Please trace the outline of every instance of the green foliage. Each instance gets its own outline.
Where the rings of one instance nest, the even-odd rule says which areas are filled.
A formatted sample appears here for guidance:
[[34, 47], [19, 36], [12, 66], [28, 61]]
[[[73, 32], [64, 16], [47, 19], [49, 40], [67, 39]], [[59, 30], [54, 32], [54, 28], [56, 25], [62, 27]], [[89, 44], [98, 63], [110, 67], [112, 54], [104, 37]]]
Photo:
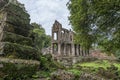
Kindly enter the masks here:
[[50, 77], [50, 73], [52, 72], [46, 71], [37, 71], [32, 77], [33, 79], [44, 78], [49, 78]]
[[34, 41], [35, 44], [34, 44], [36, 48], [37, 48], [40, 53], [41, 51], [41, 49], [44, 48], [49, 47], [51, 43], [51, 37], [50, 36], [45, 34], [45, 32], [44, 28], [40, 25], [36, 23], [33, 23], [31, 24], [33, 27], [34, 38], [35, 36]]
[[76, 0], [78, 1], [74, 0], [71, 0], [68, 6], [69, 11], [70, 9], [70, 14], [71, 14], [69, 18], [71, 25], [72, 23], [73, 29], [76, 33], [75, 40], [77, 43], [81, 43], [80, 44], [83, 48], [87, 48], [87, 49], [91, 48], [91, 46], [95, 39], [95, 35], [94, 37], [92, 32], [91, 25], [91, 20], [89, 19], [91, 15], [91, 13], [87, 11], [90, 11], [89, 6], [87, 3], [87, 0]]
[[120, 62], [120, 50], [117, 50], [115, 53], [117, 57], [117, 58]]
[[111, 63], [105, 60], [101, 61], [89, 62], [78, 64], [76, 64], [82, 66], [85, 67], [83, 66], [95, 68], [103, 67], [105, 69], [111, 65]]
[[75, 69], [71, 69], [67, 71], [70, 72], [76, 76], [76, 77], [81, 75], [82, 71], [80, 70]]
[[40, 68], [45, 71], [50, 71], [50, 72], [55, 70], [58, 69], [64, 69], [64, 67], [59, 63], [53, 60], [51, 55], [50, 54], [46, 54], [48, 55], [40, 56], [40, 61], [41, 63]]
[[102, 49], [110, 53], [114, 53], [118, 50], [120, 50], [120, 32], [120, 7], [119, 9], [120, 1], [118, 0], [85, 0], [70, 0], [70, 2], [68, 4], [68, 9], [70, 10], [70, 14], [71, 14], [69, 18], [70, 22], [73, 27], [73, 29], [76, 33], [76, 39], [75, 37], [76, 42], [80, 43], [82, 47], [87, 47], [89, 48], [92, 44], [96, 44], [101, 47], [102, 47]]
[[65, 69], [61, 64], [53, 60], [51, 55], [49, 54], [45, 55], [41, 55], [40, 57], [40, 61], [39, 59], [40, 63], [40, 70], [35, 73], [32, 77], [34, 79], [44, 78], [48, 78], [49, 79], [51, 75], [51, 73], [57, 70], [58, 69]]
[[84, 74], [88, 74], [92, 76], [91, 77], [105, 78], [105, 80], [107, 79], [112, 80], [119, 80], [120, 76], [120, 67], [119, 63], [115, 61], [101, 60], [96, 60], [98, 61], [91, 62], [87, 62], [79, 63], [74, 65], [73, 68], [68, 70], [69, 71], [76, 75], [79, 75], [75, 77], [78, 78], [76, 80], [80, 79], [80, 77], [85, 77], [86, 75]]

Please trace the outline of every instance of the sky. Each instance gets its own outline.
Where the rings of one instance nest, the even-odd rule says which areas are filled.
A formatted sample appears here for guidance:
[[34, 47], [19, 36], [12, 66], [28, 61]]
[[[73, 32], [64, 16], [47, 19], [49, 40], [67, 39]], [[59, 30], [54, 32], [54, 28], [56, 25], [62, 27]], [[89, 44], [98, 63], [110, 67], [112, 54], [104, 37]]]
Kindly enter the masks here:
[[68, 10], [66, 6], [66, 5], [69, 0], [17, 0], [21, 3], [24, 4], [26, 9], [30, 15], [31, 21], [32, 22], [30, 23], [35, 22], [42, 25], [45, 30], [47, 35], [51, 35], [51, 29], [53, 24], [55, 20], [58, 20], [62, 25], [62, 27], [69, 29], [71, 29], [71, 26], [69, 25], [68, 16], [70, 15]]

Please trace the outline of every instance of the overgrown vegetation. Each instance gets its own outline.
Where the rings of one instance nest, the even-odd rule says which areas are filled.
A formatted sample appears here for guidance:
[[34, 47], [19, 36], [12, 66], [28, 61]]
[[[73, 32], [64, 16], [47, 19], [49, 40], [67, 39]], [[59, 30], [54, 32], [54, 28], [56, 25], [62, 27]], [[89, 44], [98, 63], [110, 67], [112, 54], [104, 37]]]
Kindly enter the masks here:
[[33, 26], [33, 32], [32, 30], [33, 35], [34, 45], [36, 49], [40, 52], [41, 52], [42, 48], [46, 48], [50, 46], [51, 44], [51, 37], [50, 36], [45, 34], [45, 32], [44, 28], [40, 25], [36, 23], [32, 23], [31, 25]]
[[81, 46], [89, 49], [93, 44], [97, 46], [100, 49], [105, 51], [109, 53], [112, 53], [117, 54], [116, 56], [120, 55], [120, 22], [120, 1], [118, 0], [70, 0], [68, 4], [68, 8], [70, 12], [70, 16], [69, 19], [72, 26], [73, 26], [73, 30], [74, 30], [76, 34], [75, 41], [81, 45]]
[[65, 69], [65, 67], [61, 64], [60, 63], [53, 60], [51, 55], [49, 54], [45, 55], [41, 55], [40, 57], [40, 61], [41, 65], [40, 66], [40, 70], [36, 72], [36, 75], [35, 73], [33, 77], [36, 78], [49, 78], [51, 75], [51, 73], [59, 69]]
[[[68, 71], [72, 72], [76, 77], [76, 80], [79, 80], [81, 76], [82, 77], [86, 77], [83, 75], [88, 74], [92, 77], [93, 76], [101, 77], [102, 78], [116, 80], [116, 79], [119, 80], [120, 78], [120, 64], [119, 63], [115, 61], [101, 60], [95, 60], [97, 61], [87, 62], [78, 63], [74, 65], [72, 65], [74, 66], [66, 71]], [[109, 77], [110, 74], [112, 77]]]

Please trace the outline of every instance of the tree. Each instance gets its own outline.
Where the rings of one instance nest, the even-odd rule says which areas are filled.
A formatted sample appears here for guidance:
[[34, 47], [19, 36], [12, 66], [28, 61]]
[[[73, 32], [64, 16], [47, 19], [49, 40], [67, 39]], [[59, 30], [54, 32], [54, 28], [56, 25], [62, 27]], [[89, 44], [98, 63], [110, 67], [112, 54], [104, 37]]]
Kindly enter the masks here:
[[97, 34], [100, 35], [96, 38], [98, 38], [98, 42], [99, 46], [102, 46], [104, 50], [110, 53], [116, 53], [116, 51], [120, 50], [119, 44], [120, 40], [120, 0], [104, 0], [96, 1], [98, 0], [93, 0], [92, 2], [93, 10], [95, 13], [96, 17], [95, 21], [96, 20], [95, 24], [97, 27]]
[[36, 23], [31, 23], [31, 24], [33, 27], [33, 31], [32, 31], [34, 34], [35, 38], [34, 39], [34, 43], [36, 44], [34, 44], [36, 48], [40, 53], [43, 47], [44, 48], [45, 48], [50, 46], [51, 44], [51, 37], [50, 36], [45, 34], [45, 32], [44, 28], [40, 25]]
[[68, 4], [68, 9], [70, 10], [70, 14], [71, 14], [69, 18], [70, 22], [73, 27], [73, 29], [76, 33], [77, 35], [76, 39], [82, 46], [86, 46], [87, 45], [88, 47], [94, 43], [99, 45], [97, 46], [101, 46], [105, 51], [112, 53], [116, 53], [115, 52], [120, 50], [120, 18], [120, 0], [70, 0]]
[[80, 43], [80, 44], [85, 50], [91, 48], [92, 43], [96, 41], [93, 40], [95, 40], [95, 36], [92, 35], [95, 34], [91, 31], [94, 30], [91, 28], [95, 25], [91, 25], [93, 24], [92, 20], [93, 20], [92, 14], [90, 10], [92, 8], [89, 8], [90, 5], [87, 0], [71, 0], [68, 4], [68, 9], [70, 10], [70, 14], [71, 14], [69, 18], [70, 22], [73, 27], [73, 29], [76, 33], [75, 40], [75, 42]]

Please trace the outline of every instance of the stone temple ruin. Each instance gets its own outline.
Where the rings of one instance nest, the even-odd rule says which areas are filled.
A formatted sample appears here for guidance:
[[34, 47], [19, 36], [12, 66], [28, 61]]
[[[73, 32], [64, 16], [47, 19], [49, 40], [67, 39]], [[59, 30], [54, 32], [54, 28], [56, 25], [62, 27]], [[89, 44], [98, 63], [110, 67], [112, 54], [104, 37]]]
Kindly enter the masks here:
[[79, 44], [75, 44], [74, 41], [74, 32], [70, 30], [68, 30], [64, 28], [62, 28], [62, 25], [57, 21], [55, 21], [54, 25], [53, 23], [52, 32], [52, 54], [55, 58], [60, 57], [73, 57], [82, 56], [86, 56], [89, 54], [83, 53], [86, 51], [82, 50], [82, 49]]
[[36, 59], [37, 57], [37, 53], [36, 49], [33, 48], [33, 42], [31, 37], [30, 36], [30, 31], [32, 30], [32, 26], [30, 24], [30, 20], [29, 15], [26, 11], [24, 7], [25, 6], [16, 1], [18, 0], [0, 0], [0, 56], [3, 57], [13, 57], [23, 59]]

